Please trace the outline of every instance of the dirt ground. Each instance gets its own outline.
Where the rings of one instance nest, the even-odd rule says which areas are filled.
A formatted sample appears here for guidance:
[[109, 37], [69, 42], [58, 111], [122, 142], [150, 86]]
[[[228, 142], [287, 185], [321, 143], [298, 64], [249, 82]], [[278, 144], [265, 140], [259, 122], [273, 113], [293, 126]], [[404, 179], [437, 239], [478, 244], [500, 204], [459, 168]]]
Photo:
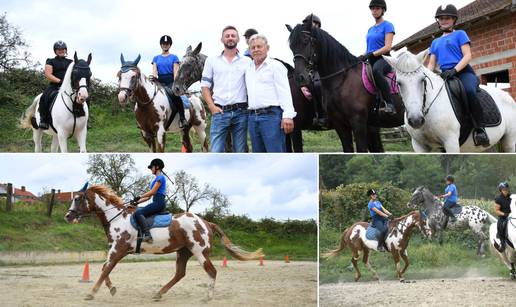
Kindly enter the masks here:
[[448, 279], [435, 279], [417, 280], [410, 283], [401, 283], [397, 281], [369, 282], [326, 284], [320, 286], [320, 307], [339, 306], [408, 306], [412, 307], [421, 306], [513, 306], [513, 295], [516, 291], [516, 281], [512, 281], [508, 278], [470, 278]]
[[[196, 261], [190, 261], [187, 268], [186, 276], [156, 303], [152, 299], [153, 294], [171, 279], [175, 270], [175, 262], [157, 262], [123, 263], [117, 265], [111, 275], [111, 279], [118, 292], [113, 298], [110, 294], [108, 288], [103, 285], [93, 301], [85, 301], [84, 298], [94, 283], [79, 283], [84, 265], [21, 266], [17, 267], [0, 267], [0, 292], [2, 296], [0, 306], [128, 306], [222, 306], [317, 306], [317, 262], [297, 262], [285, 263], [281, 261], [265, 261], [263, 266], [259, 266], [257, 261], [244, 262], [228, 261], [228, 268], [222, 267], [221, 261], [214, 261], [218, 272], [214, 298], [206, 304], [208, 276]], [[101, 263], [92, 263], [90, 267], [90, 279], [95, 280], [100, 276]]]

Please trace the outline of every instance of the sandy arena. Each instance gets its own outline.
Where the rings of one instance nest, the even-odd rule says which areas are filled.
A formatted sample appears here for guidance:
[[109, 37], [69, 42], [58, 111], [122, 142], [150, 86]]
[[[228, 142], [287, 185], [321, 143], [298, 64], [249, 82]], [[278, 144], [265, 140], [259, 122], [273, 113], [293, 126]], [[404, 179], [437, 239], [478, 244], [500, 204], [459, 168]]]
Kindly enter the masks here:
[[[156, 262], [122, 263], [116, 266], [110, 277], [117, 290], [116, 296], [112, 297], [107, 287], [103, 284], [93, 301], [85, 301], [84, 297], [89, 293], [93, 283], [79, 283], [84, 264], [66, 265], [0, 267], [0, 293], [3, 293], [0, 306], [128, 306], [300, 306], [317, 306], [317, 262], [301, 262], [265, 261], [263, 267], [258, 265], [258, 261], [243, 262], [229, 261], [227, 269], [221, 266], [221, 260], [214, 261], [218, 272], [214, 298], [206, 303], [208, 276], [196, 261], [189, 261], [186, 276], [157, 302], [152, 300], [152, 295], [171, 279], [175, 271], [175, 262], [162, 261]], [[101, 263], [91, 263], [90, 268], [90, 278], [95, 281], [100, 275]]]
[[512, 294], [516, 292], [516, 281], [511, 281], [508, 276], [504, 278], [473, 278], [417, 280], [410, 283], [401, 283], [397, 281], [368, 282], [329, 284], [320, 285], [320, 307], [341, 306], [408, 306], [412, 307], [419, 306], [507, 306], [512, 305]]

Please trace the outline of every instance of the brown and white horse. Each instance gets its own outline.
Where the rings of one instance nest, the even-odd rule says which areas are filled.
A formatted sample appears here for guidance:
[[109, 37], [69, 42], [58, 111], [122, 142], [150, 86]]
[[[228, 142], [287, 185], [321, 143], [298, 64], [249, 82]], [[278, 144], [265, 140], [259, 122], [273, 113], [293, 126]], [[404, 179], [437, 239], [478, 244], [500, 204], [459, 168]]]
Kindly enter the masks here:
[[[254, 252], [248, 252], [233, 244], [218, 225], [204, 220], [189, 212], [175, 215], [169, 227], [155, 228], [150, 229], [153, 239], [153, 243], [141, 243], [141, 253], [164, 254], [177, 252], [176, 265], [176, 271], [174, 277], [154, 295], [153, 299], [158, 300], [175, 284], [185, 276], [187, 261], [193, 254], [209, 276], [208, 299], [213, 297], [215, 281], [217, 272], [209, 258], [209, 254], [213, 246], [212, 242], [214, 233], [220, 235], [224, 247], [231, 256], [239, 260], [251, 260], [264, 256], [260, 248]], [[111, 247], [108, 253], [107, 259], [103, 266], [101, 275], [85, 299], [91, 300], [104, 281], [111, 294], [115, 296], [116, 290], [110, 281], [109, 274], [120, 260], [128, 254], [135, 252], [137, 241], [137, 229], [132, 226], [130, 219], [135, 209], [126, 207], [121, 199], [110, 189], [102, 185], [94, 185], [88, 188], [86, 184], [75, 197], [64, 219], [69, 223], [78, 223], [81, 218], [92, 214], [96, 214], [104, 228], [108, 240]]]
[[[431, 236], [431, 230], [422, 216], [419, 211], [414, 211], [404, 216], [389, 221], [388, 234], [385, 242], [393, 258], [396, 268], [397, 276], [402, 283], [404, 280], [403, 276], [409, 265], [408, 255], [406, 250], [413, 230], [416, 227], [420, 229], [424, 236]], [[360, 257], [360, 252], [363, 252], [363, 261], [368, 270], [372, 272], [377, 280], [379, 280], [379, 276], [369, 263], [369, 254], [370, 250], [377, 250], [378, 241], [374, 240], [370, 240], [366, 238], [366, 231], [369, 225], [367, 222], [357, 222], [345, 230], [342, 235], [340, 245], [337, 249], [330, 251], [324, 255], [327, 258], [336, 256], [347, 246], [351, 247], [352, 257], [351, 261], [356, 272], [355, 277], [355, 281], [359, 280], [361, 276], [357, 263]], [[400, 271], [400, 256], [404, 262], [404, 267]]]
[[118, 99], [123, 108], [127, 102], [128, 98], [132, 97], [136, 101], [135, 112], [137, 124], [142, 136], [152, 152], [165, 152], [166, 132], [182, 132], [182, 142], [188, 153], [193, 151], [189, 133], [192, 126], [199, 137], [203, 152], [208, 152], [208, 144], [205, 130], [207, 126], [206, 117], [206, 111], [200, 98], [194, 95], [189, 97], [190, 107], [185, 109], [185, 118], [188, 123], [186, 127], [180, 128], [179, 123], [179, 115], [174, 113], [170, 105], [164, 88], [156, 82], [151, 81], [144, 75], [143, 75], [137, 65], [141, 57], [139, 55], [135, 61], [126, 61], [121, 54], [122, 69], [118, 72], [119, 82], [119, 90]]

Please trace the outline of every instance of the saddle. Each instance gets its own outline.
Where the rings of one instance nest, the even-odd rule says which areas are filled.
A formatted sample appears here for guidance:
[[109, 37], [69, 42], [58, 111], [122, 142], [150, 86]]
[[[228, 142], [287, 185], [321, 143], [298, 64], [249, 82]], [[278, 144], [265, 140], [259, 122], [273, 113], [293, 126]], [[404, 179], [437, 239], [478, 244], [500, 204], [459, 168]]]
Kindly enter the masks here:
[[381, 233], [378, 229], [372, 226], [372, 224], [369, 224], [366, 230], [366, 238], [369, 240], [373, 240], [378, 241], [380, 237]]
[[[168, 227], [171, 223], [173, 219], [173, 217], [171, 213], [167, 211], [163, 211], [163, 212], [158, 213], [149, 217], [146, 217], [146, 225], [151, 226], [148, 228], [157, 228]], [[130, 219], [131, 224], [135, 229], [139, 230], [138, 225], [135, 219], [134, 215], [132, 215]]]
[[457, 204], [455, 205], [454, 206], [449, 208], [449, 209], [454, 216], [456, 216], [460, 214], [461, 214], [463, 207], [462, 205]]
[[[374, 78], [372, 70], [372, 66], [368, 63], [363, 63], [362, 74], [362, 79], [364, 87], [370, 95], [377, 95], [379, 91], [378, 90]], [[390, 86], [390, 93], [394, 95], [400, 93], [399, 87], [396, 81], [396, 74], [392, 71], [384, 77]]]
[[169, 105], [172, 111], [172, 114], [168, 120], [165, 127], [165, 130], [168, 130], [178, 112], [178, 108], [177, 108], [176, 104], [182, 103], [184, 107], [185, 110], [190, 109], [191, 105], [187, 97], [185, 96], [177, 96], [173, 93], [171, 88], [164, 86], [163, 86], [167, 98], [169, 103]]
[[[449, 78], [445, 83], [448, 96], [457, 119], [461, 126], [460, 131], [459, 144], [463, 145], [470, 135], [473, 129], [473, 125], [470, 114], [474, 110], [470, 110], [465, 90], [459, 78], [455, 77], [453, 78]], [[500, 125], [501, 121], [501, 114], [493, 98], [484, 90], [479, 87], [477, 90], [477, 95], [480, 106], [479, 107], [482, 113], [478, 118], [481, 118], [481, 122], [477, 123], [481, 126], [488, 127], [496, 127]]]

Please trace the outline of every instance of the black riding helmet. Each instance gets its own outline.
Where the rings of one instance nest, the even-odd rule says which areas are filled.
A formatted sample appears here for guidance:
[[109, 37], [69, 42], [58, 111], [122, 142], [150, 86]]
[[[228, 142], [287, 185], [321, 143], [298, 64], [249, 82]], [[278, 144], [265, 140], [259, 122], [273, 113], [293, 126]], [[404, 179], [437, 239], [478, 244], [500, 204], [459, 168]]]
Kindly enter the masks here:
[[503, 189], [509, 189], [509, 184], [506, 182], [502, 182], [500, 184], [499, 182], [498, 188], [500, 192]]
[[369, 8], [376, 7], [380, 7], [384, 9], [384, 11], [387, 11], [387, 6], [385, 0], [372, 0], [369, 5]]
[[448, 16], [455, 17], [457, 20], [458, 18], [458, 12], [457, 8], [453, 5], [451, 4], [447, 4], [449, 5], [445, 5], [439, 6], [436, 12], [435, 16], [436, 20], [438, 17], [444, 16]]
[[244, 37], [248, 39], [252, 36], [259, 33], [258, 32], [256, 29], [252, 28], [249, 29], [247, 29], [244, 34]]
[[66, 49], [67, 51], [67, 46], [65, 42], [60, 40], [54, 43], [53, 48], [54, 51], [58, 49]]
[[153, 166], [157, 167], [161, 170], [164, 169], [165, 166], [163, 160], [156, 158], [151, 161], [148, 167], [148, 169], [152, 169]]
[[447, 177], [446, 175], [446, 181], [449, 181], [453, 183], [454, 181], [454, 177], [452, 175], [448, 175]]
[[160, 39], [160, 45], [167, 44], [173, 45], [171, 44], [173, 44], [173, 40], [172, 40], [171, 36], [167, 35], [163, 35]]
[[307, 23], [311, 18], [313, 23], [314, 22], [318, 24], [320, 28], [322, 25], [321, 19], [318, 16], [314, 14], [309, 14], [311, 15], [306, 16], [302, 23]]
[[373, 189], [369, 189], [367, 192], [367, 196], [376, 195], [377, 195], [377, 192]]

